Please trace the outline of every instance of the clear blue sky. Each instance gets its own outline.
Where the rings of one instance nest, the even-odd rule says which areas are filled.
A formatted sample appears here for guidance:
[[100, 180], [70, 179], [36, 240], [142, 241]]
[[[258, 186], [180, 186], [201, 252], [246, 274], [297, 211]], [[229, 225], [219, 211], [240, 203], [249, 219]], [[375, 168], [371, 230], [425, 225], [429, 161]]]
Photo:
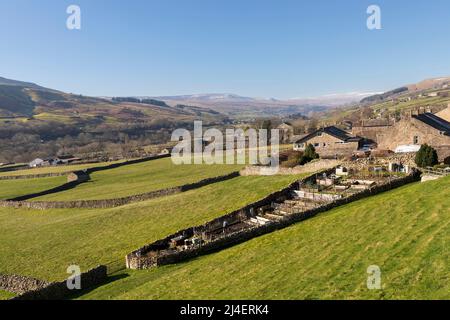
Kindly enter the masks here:
[[[112, 0], [0, 0], [0, 76], [37, 83], [64, 91], [98, 96], [143, 95], [170, 95], [196, 93], [227, 92], [250, 96], [283, 98], [306, 97], [332, 93], [385, 90], [429, 77], [450, 75], [450, 0], [425, 1], [307, 0], [130, 0], [126, 1]], [[82, 31], [66, 30], [66, 8], [71, 4], [78, 4], [82, 11]], [[370, 31], [366, 28], [366, 10], [369, 4], [378, 4], [382, 11], [382, 30]]]

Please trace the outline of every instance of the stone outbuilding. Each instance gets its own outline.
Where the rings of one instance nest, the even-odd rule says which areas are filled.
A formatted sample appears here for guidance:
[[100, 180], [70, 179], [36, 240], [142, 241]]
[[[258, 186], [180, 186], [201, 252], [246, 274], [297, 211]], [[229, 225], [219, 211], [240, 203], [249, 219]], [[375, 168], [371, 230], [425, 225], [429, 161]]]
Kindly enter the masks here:
[[44, 160], [40, 158], [37, 158], [35, 159], [29, 163], [29, 167], [33, 168], [43, 166], [45, 161]]
[[352, 155], [354, 153], [361, 147], [362, 139], [359, 137], [351, 136], [349, 133], [334, 126], [329, 126], [317, 130], [305, 136], [294, 143], [294, 150], [303, 152], [308, 144], [312, 144], [315, 148], [317, 153], [322, 157], [332, 157]]

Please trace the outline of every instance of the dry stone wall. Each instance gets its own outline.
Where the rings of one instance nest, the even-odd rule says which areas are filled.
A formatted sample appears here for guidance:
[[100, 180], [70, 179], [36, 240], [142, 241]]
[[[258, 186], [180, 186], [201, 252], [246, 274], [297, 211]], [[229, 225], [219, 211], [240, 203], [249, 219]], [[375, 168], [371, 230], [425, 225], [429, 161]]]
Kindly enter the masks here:
[[117, 168], [124, 166], [135, 164], [143, 163], [144, 162], [156, 160], [171, 157], [171, 154], [161, 154], [159, 155], [131, 160], [126, 161], [118, 163], [114, 163], [106, 166], [102, 166], [89, 168], [85, 170], [88, 174], [95, 172], [114, 169]]
[[393, 154], [387, 157], [361, 158], [357, 159], [354, 161], [344, 161], [341, 165], [351, 167], [359, 171], [361, 171], [372, 165], [381, 166], [387, 166], [391, 163], [400, 163], [404, 165], [407, 165], [411, 167], [416, 167], [415, 161], [415, 157], [416, 153], [399, 153], [397, 154]]
[[[58, 282], [47, 283], [46, 285], [42, 285], [36, 288], [33, 288], [11, 299], [12, 300], [60, 300], [69, 297], [74, 294], [74, 290], [68, 289], [67, 284], [65, 279], [64, 281]], [[107, 276], [107, 267], [102, 265], [81, 274], [81, 289], [83, 290], [102, 284], [106, 280]], [[21, 284], [16, 283], [17, 288], [19, 288]], [[8, 290], [6, 290], [12, 292], [14, 291]]]
[[[205, 179], [197, 182], [176, 187], [174, 187], [126, 197], [113, 199], [95, 200], [60, 201], [25, 201], [21, 200], [17, 201], [0, 201], [0, 207], [24, 208], [41, 210], [54, 209], [62, 209], [81, 208], [96, 209], [117, 207], [136, 202], [144, 201], [160, 197], [167, 196], [191, 190], [215, 183], [224, 181], [235, 178], [239, 176], [239, 172], [233, 172], [227, 175]], [[60, 190], [67, 190], [79, 184], [75, 181], [64, 185]]]
[[[82, 183], [89, 181], [90, 177], [89, 175], [94, 172], [113, 169], [128, 165], [135, 164], [170, 157], [170, 154], [164, 154], [155, 156], [138, 159], [131, 160], [119, 163], [115, 163], [110, 165], [90, 168], [82, 171], [75, 171], [68, 173], [53, 173], [36, 175], [20, 176], [18, 177], [29, 177], [29, 178], [58, 176], [70, 174], [74, 174], [78, 177], [75, 179], [69, 177], [68, 182], [64, 184], [51, 189], [10, 199], [6, 200], [12, 202], [20, 202], [42, 196], [60, 192], [72, 189]], [[27, 207], [26, 203], [22, 205], [18, 203], [11, 203], [11, 205], [4, 204], [0, 204], [0, 206], [7, 207]], [[9, 176], [3, 178], [8, 178], [15, 179], [16, 177]], [[41, 208], [43, 206], [38, 206]]]
[[[341, 163], [341, 161], [337, 160], [323, 159], [313, 161], [302, 166], [296, 166], [292, 168], [286, 168], [280, 167], [276, 175], [291, 175], [307, 173], [314, 172], [331, 168], [335, 167]], [[241, 170], [240, 174], [243, 176], [255, 176], [263, 175], [263, 172], [261, 171], [261, 167], [255, 166], [248, 166], [242, 170]]]
[[11, 180], [30, 179], [42, 178], [51, 177], [65, 176], [70, 172], [61, 172], [59, 173], [48, 173], [42, 174], [24, 175], [0, 176], [0, 181], [5, 180]]
[[[94, 167], [84, 170], [87, 174], [99, 171], [112, 169], [128, 165], [133, 164], [165, 158], [170, 156], [170, 154], [159, 155], [155, 156], [138, 159], [131, 160], [118, 163], [110, 164], [110, 165]], [[45, 173], [39, 174], [16, 175], [4, 176], [0, 176], [0, 180], [11, 180], [28, 179], [32, 179], [50, 177], [67, 176], [75, 171], [66, 171], [64, 172]]]
[[[126, 264], [127, 268], [136, 269], [145, 269], [154, 265], [154, 261], [142, 257], [150, 251], [167, 249], [167, 243], [172, 239], [184, 235], [192, 236], [195, 233], [200, 233], [215, 229], [222, 226], [225, 221], [230, 224], [243, 218], [247, 218], [251, 216], [253, 211], [259, 208], [269, 205], [273, 202], [287, 200], [293, 190], [299, 189], [299, 182], [295, 182], [287, 187], [279, 191], [273, 193], [260, 200], [211, 221], [206, 224], [182, 230], [165, 238], [140, 248], [132, 252], [126, 256]], [[314, 174], [301, 180], [305, 183], [314, 183], [316, 179], [316, 174]], [[176, 260], [179, 254], [181, 261], [186, 254], [179, 252], [172, 258]], [[329, 174], [333, 172], [333, 169], [328, 169], [317, 174]], [[162, 261], [166, 261], [165, 259], [173, 259], [166, 256]], [[196, 251], [191, 254], [196, 254]], [[159, 263], [157, 260], [155, 264]]]
[[[203, 230], [213, 230], [219, 226], [225, 221], [236, 219], [241, 215], [250, 215], [250, 210], [255, 210], [276, 201], [283, 201], [292, 191], [298, 187], [298, 183], [294, 183], [284, 190], [275, 193], [262, 200], [249, 205], [228, 215], [221, 217], [202, 226], [186, 229], [178, 232], [162, 240], [160, 240], [139, 249], [126, 256], [126, 264], [127, 268], [136, 269], [146, 269], [155, 266], [177, 263], [197, 256], [216, 251], [221, 250], [227, 247], [246, 241], [255, 237], [275, 231], [312, 217], [318, 214], [348, 203], [381, 193], [420, 180], [420, 172], [414, 171], [410, 175], [379, 185], [352, 195], [297, 214], [293, 214], [273, 223], [244, 230], [230, 234], [196, 248], [171, 253], [159, 256], [148, 257], [144, 255], [151, 251], [165, 249], [168, 241], [181, 235], [191, 235]], [[315, 180], [315, 174], [302, 181], [306, 182]]]
[[38, 290], [43, 288], [49, 285], [50, 283], [45, 281], [29, 277], [22, 276], [18, 275], [4, 275], [0, 274], [0, 289], [13, 293], [18, 294], [22, 294], [29, 291]]

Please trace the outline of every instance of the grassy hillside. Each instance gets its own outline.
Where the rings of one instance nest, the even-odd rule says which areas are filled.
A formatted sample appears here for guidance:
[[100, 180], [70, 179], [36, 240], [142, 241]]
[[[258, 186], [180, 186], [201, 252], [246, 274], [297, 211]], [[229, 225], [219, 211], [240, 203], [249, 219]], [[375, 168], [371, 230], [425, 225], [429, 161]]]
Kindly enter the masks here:
[[290, 176], [273, 176], [271, 177], [240, 177], [184, 193], [111, 209], [97, 210], [53, 210], [41, 211], [20, 209], [0, 208], [0, 241], [1, 245], [0, 256], [0, 273], [16, 273], [51, 280], [63, 279], [68, 265], [77, 264], [84, 270], [102, 264], [113, 262], [118, 266], [124, 266], [124, 257], [130, 251], [189, 226], [200, 224], [237, 209], [247, 204], [262, 198], [268, 194], [285, 187], [297, 177]]
[[167, 106], [156, 100], [115, 100], [71, 94], [49, 89], [43, 89], [35, 85], [1, 78], [0, 86], [0, 162], [27, 162], [37, 157], [52, 157], [59, 153], [70, 153], [85, 159], [95, 159], [114, 156], [133, 157], [142, 155], [141, 146], [152, 144], [163, 144], [168, 142], [174, 130], [180, 128], [192, 129], [195, 120], [202, 120], [204, 126], [214, 126], [220, 128], [229, 122], [228, 117], [214, 110], [192, 106]]
[[[387, 101], [375, 104], [370, 107], [376, 112], [379, 112], [384, 109], [390, 112], [401, 111], [411, 109], [416, 109], [420, 107], [432, 106], [437, 107], [446, 107], [450, 101], [450, 97], [433, 97], [425, 96], [418, 98], [413, 99], [408, 101], [407, 99], [409, 95], [399, 96], [399, 101]], [[447, 89], [445, 92], [449, 92]]]
[[118, 163], [125, 161], [124, 159], [119, 161], [106, 162], [96, 163], [83, 164], [69, 165], [63, 165], [43, 167], [33, 168], [21, 170], [0, 172], [0, 176], [14, 176], [33, 175], [51, 173], [63, 173], [76, 171], [94, 167], [100, 167], [107, 166], [111, 164]]
[[0, 85], [0, 115], [16, 114], [27, 115], [32, 115], [35, 104], [25, 90], [24, 87], [18, 86], [8, 86]]
[[173, 164], [170, 158], [168, 158], [158, 160], [120, 167], [115, 169], [96, 172], [91, 175], [91, 180], [84, 184], [79, 185], [74, 189], [33, 199], [34, 200], [56, 200], [60, 201], [75, 200], [110, 199], [148, 192], [195, 182], [208, 178], [229, 174], [234, 171], [238, 171], [244, 166], [240, 165], [197, 165], [187, 166], [183, 165], [179, 166]]
[[[14, 93], [15, 98], [21, 92], [21, 99], [28, 103], [26, 108], [17, 104], [17, 101], [11, 101], [9, 109], [13, 108], [17, 114], [24, 114], [29, 115], [34, 114], [33, 119], [41, 121], [52, 121], [67, 124], [90, 125], [98, 125], [103, 123], [111, 125], [137, 123], [155, 123], [155, 121], [163, 121], [167, 122], [176, 121], [192, 121], [196, 118], [206, 121], [224, 120], [224, 116], [212, 110], [186, 106], [183, 108], [178, 108], [167, 106], [162, 107], [154, 104], [123, 102], [117, 102], [106, 99], [70, 94], [56, 91], [38, 90], [34, 88], [30, 88], [19, 91], [22, 88], [14, 86], [5, 86], [3, 92], [0, 85], [0, 101]], [[4, 108], [0, 103], [0, 109]], [[22, 109], [27, 109], [23, 112], [22, 113]]]
[[7, 180], [0, 180], [0, 200], [12, 199], [13, 198], [24, 195], [44, 191], [56, 187], [63, 184], [67, 181], [67, 178], [63, 176], [59, 177], [51, 177], [35, 179], [29, 179]]
[[[366, 119], [397, 117], [410, 110], [416, 110], [420, 108], [426, 108], [431, 107], [433, 112], [437, 112], [447, 107], [450, 102], [450, 91], [447, 87], [443, 88], [434, 88], [422, 89], [419, 84], [416, 89], [396, 94], [379, 101], [375, 100], [366, 104], [359, 104], [343, 108], [339, 108], [322, 114], [320, 121], [327, 124], [332, 123], [338, 123], [343, 120], [350, 120], [356, 123], [361, 120]], [[412, 88], [416, 88], [413, 84]]]
[[[101, 287], [85, 295], [83, 299], [335, 299], [360, 298], [367, 299], [450, 299], [450, 293], [450, 201], [448, 197], [450, 190], [450, 177], [443, 180], [411, 185], [339, 208], [288, 228], [250, 241], [223, 251], [180, 264], [146, 271], [123, 272], [117, 275], [117, 280]], [[368, 290], [366, 286], [367, 276], [366, 269], [371, 265], [378, 265], [382, 272], [382, 290]]]

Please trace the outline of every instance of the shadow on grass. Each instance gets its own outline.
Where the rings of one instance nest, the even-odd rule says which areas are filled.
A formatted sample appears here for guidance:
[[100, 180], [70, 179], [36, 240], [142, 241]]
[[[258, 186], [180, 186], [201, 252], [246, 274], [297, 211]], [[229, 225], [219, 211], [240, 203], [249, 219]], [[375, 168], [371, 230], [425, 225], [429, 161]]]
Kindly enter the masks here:
[[6, 200], [8, 201], [24, 201], [43, 196], [57, 193], [70, 190], [75, 188], [79, 185], [90, 182], [90, 180], [84, 181], [77, 181], [79, 180], [75, 181], [69, 182], [51, 189], [50, 189], [35, 193], [21, 196], [14, 198]]
[[90, 287], [86, 289], [74, 292], [72, 295], [68, 296], [65, 300], [73, 300], [78, 298], [95, 290], [103, 286], [125, 278], [129, 277], [129, 275], [124, 273], [120, 274], [114, 275], [107, 277], [106, 281], [98, 285]]

